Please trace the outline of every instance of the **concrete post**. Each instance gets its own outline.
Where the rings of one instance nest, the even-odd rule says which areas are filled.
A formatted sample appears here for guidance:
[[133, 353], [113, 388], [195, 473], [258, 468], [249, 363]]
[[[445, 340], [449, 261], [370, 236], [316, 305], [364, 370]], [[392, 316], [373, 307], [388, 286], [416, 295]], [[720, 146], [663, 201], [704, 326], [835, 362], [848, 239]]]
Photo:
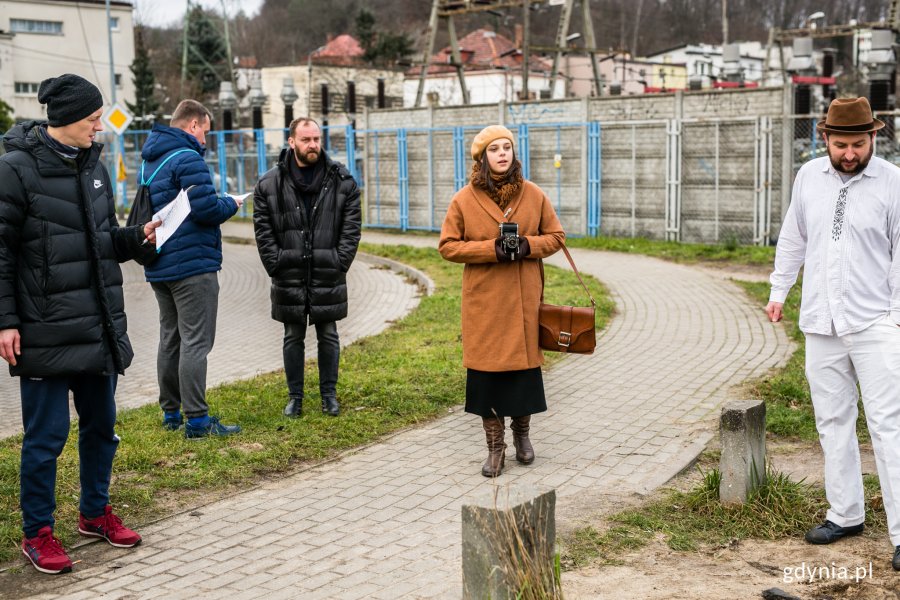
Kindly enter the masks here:
[[556, 584], [554, 571], [555, 527], [555, 490], [545, 486], [513, 486], [509, 488], [496, 488], [463, 504], [462, 509], [462, 542], [463, 600], [500, 600], [513, 599], [527, 585], [534, 591], [546, 591], [549, 598]]
[[752, 490], [765, 482], [766, 474], [765, 467], [765, 403], [759, 399], [751, 401], [737, 401], [729, 403], [723, 408], [720, 421], [721, 449], [720, 467], [721, 479], [719, 493], [721, 503], [744, 503]]
[[[793, 85], [789, 80], [783, 83], [782, 108], [782, 142], [781, 155], [780, 210], [779, 233], [791, 200], [793, 176], [793, 149], [794, 121], [792, 117], [793, 111]], [[776, 240], [780, 235], [771, 235], [772, 240]]]

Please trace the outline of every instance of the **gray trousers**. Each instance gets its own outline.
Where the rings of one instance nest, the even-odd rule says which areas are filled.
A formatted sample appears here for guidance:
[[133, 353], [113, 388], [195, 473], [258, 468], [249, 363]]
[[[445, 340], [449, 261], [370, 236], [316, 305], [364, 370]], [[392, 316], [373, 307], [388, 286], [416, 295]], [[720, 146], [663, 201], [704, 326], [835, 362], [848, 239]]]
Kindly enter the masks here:
[[159, 402], [164, 411], [175, 411], [181, 409], [187, 418], [208, 415], [208, 406], [205, 399], [207, 367], [207, 357], [214, 344], [219, 288], [217, 273], [213, 272], [193, 276], [182, 280], [150, 283], [159, 305], [160, 321], [160, 340], [157, 359], [157, 372], [160, 391]]

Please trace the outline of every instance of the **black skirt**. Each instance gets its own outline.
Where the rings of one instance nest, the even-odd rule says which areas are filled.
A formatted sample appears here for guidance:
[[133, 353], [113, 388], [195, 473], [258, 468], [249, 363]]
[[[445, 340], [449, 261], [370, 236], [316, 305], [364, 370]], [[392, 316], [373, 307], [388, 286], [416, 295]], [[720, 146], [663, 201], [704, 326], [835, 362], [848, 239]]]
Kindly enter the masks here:
[[495, 416], [506, 417], [524, 416], [547, 411], [542, 376], [540, 367], [525, 370], [498, 372], [489, 372], [467, 369], [466, 396], [465, 412], [485, 417]]

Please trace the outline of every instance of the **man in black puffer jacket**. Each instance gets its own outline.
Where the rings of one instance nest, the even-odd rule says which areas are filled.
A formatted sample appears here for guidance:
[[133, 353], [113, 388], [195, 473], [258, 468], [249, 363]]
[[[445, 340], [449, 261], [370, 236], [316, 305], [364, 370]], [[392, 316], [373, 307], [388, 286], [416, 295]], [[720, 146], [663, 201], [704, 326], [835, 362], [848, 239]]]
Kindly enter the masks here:
[[37, 98], [47, 106], [48, 122], [29, 121], [15, 126], [2, 138], [7, 152], [0, 161], [0, 356], [9, 363], [11, 375], [20, 377], [24, 437], [21, 450], [20, 497], [24, 535], [22, 551], [41, 573], [70, 572], [72, 564], [53, 532], [55, 503], [56, 462], [67, 440], [70, 422], [68, 398], [71, 389], [79, 417], [80, 503], [79, 533], [104, 539], [116, 547], [131, 547], [142, 541], [139, 535], [124, 526], [109, 505], [109, 487], [113, 459], [119, 440], [114, 431], [116, 378], [131, 364], [133, 353], [127, 334], [120, 263], [141, 254], [155, 254], [155, 223], [120, 229], [116, 220], [112, 182], [100, 159], [102, 145], [93, 141], [101, 129], [102, 97], [97, 87], [77, 75], [68, 74], [42, 81]]
[[264, 266], [271, 279], [272, 318], [285, 324], [283, 353], [289, 398], [283, 413], [290, 418], [301, 416], [304, 391], [304, 366], [307, 319], [316, 327], [322, 411], [333, 416], [339, 413], [336, 391], [340, 349], [336, 322], [348, 314], [346, 274], [356, 254], [361, 234], [361, 211], [358, 187], [345, 166], [330, 159], [321, 148], [321, 133], [318, 124], [310, 118], [297, 118], [289, 125], [289, 147], [283, 150], [276, 165], [259, 180], [254, 192], [254, 222], [257, 245]]

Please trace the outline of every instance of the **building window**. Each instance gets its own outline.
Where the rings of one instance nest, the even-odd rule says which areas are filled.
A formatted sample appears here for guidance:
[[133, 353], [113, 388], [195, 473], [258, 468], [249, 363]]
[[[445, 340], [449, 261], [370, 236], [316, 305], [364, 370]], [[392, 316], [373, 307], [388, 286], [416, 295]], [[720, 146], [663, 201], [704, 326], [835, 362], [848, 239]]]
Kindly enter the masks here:
[[16, 33], [27, 33], [57, 35], [62, 35], [62, 22], [52, 21], [47, 21], [23, 19], [10, 19], [10, 31]]
[[35, 82], [14, 82], [14, 90], [16, 94], [27, 95], [37, 95], [39, 87], [39, 83]]
[[109, 20], [109, 26], [111, 30], [115, 31], [119, 30], [119, 17], [113, 17], [111, 16]]
[[117, 88], [121, 88], [122, 86], [122, 75], [118, 73], [116, 73], [114, 77], [115, 77], [115, 84]]

